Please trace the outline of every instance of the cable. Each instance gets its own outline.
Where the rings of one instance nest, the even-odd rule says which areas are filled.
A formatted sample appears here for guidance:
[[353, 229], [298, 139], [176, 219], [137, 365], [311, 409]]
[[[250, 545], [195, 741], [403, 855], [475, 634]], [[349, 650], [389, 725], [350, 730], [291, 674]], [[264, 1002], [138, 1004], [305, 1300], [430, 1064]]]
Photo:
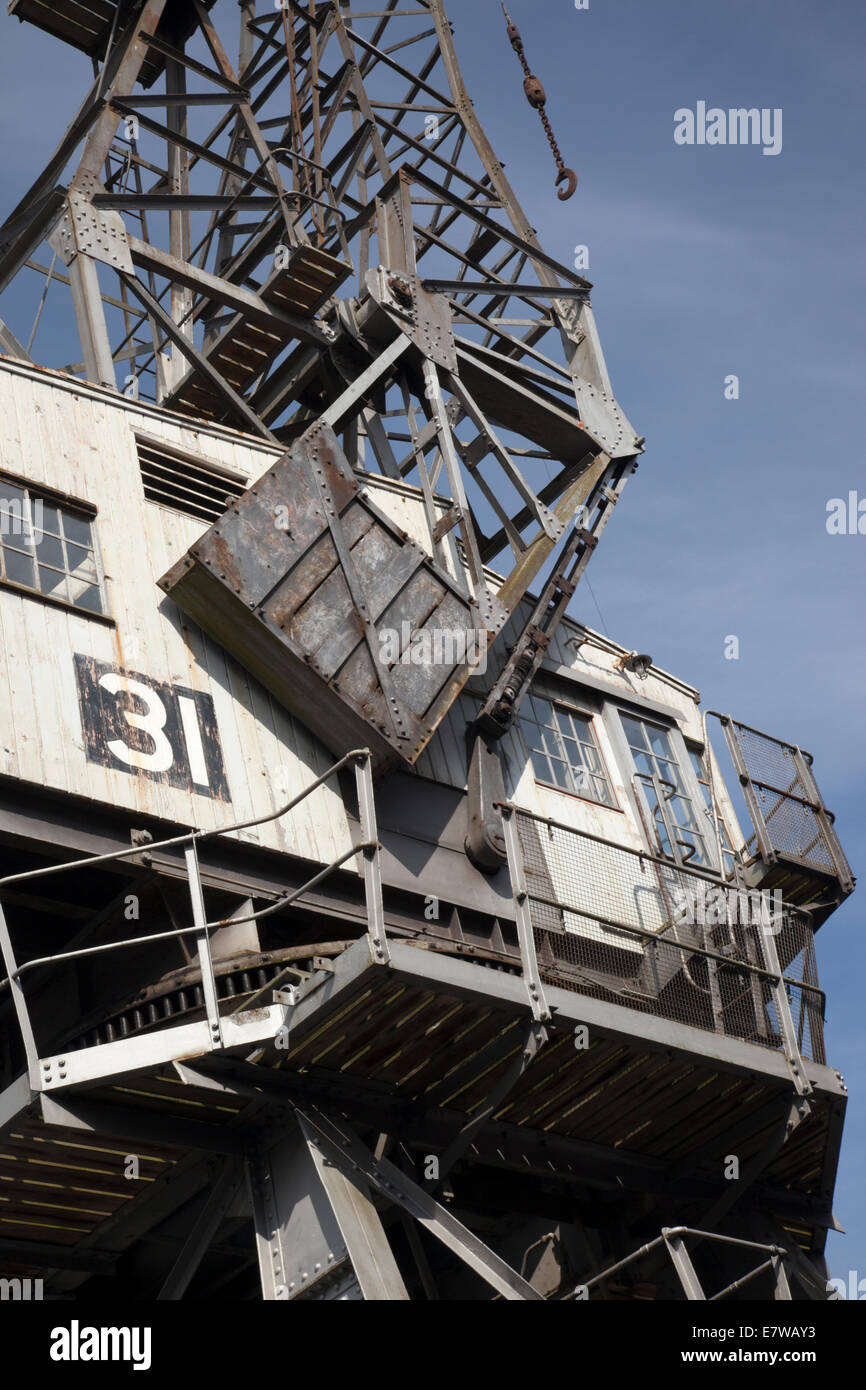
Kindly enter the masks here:
[[584, 577], [585, 582], [598, 612], [604, 633], [609, 640], [613, 640], [611, 637], [598, 602], [597, 598], [588, 578]]

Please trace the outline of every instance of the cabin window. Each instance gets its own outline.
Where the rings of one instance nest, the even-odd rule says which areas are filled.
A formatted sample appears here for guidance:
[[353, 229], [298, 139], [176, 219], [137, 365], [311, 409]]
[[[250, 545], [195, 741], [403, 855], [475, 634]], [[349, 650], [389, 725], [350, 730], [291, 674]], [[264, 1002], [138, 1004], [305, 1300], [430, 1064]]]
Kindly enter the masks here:
[[[688, 746], [688, 752], [706, 808], [708, 819], [712, 822], [713, 811], [711, 787], [708, 766], [709, 751], [705, 754], [698, 748]], [[720, 814], [717, 819], [719, 836], [726, 875], [732, 874], [736, 858], [724, 820]]]
[[18, 481], [12, 482], [0, 477], [0, 580], [6, 583], [91, 614], [103, 616], [105, 612], [103, 580], [95, 535], [94, 514], [32, 489]]
[[578, 796], [608, 807], [616, 808], [616, 804], [589, 716], [559, 701], [550, 701], [535, 694], [528, 694], [521, 707], [519, 727], [527, 758], [531, 761], [537, 782]]
[[707, 842], [707, 827], [702, 825], [670, 732], [652, 723], [622, 714], [622, 722], [636, 771], [634, 779], [642, 809], [648, 817], [648, 827], [653, 833], [662, 856], [698, 867], [709, 868], [713, 865]]

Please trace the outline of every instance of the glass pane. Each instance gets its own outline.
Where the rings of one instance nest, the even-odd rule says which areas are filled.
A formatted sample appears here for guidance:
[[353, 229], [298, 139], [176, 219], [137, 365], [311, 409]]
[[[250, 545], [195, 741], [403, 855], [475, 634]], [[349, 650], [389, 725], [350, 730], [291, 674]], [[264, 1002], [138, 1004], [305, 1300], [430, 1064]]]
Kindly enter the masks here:
[[582, 745], [582, 754], [584, 763], [591, 772], [595, 773], [602, 774], [602, 767], [599, 753], [595, 747], [588, 745]]
[[3, 546], [3, 555], [6, 580], [35, 588], [34, 564], [30, 557]]
[[75, 594], [73, 601], [76, 606], [89, 612], [103, 614], [103, 609], [100, 591], [96, 585], [82, 585], [79, 592]]
[[12, 550], [26, 553], [29, 557], [32, 553], [32, 549], [27, 539], [17, 534], [2, 537], [2, 544], [8, 550]]
[[[693, 864], [707, 865], [708, 861], [702, 836], [683, 830], [678, 837], [681, 842], [680, 846], [688, 863]], [[692, 847], [695, 851], [689, 859], [687, 846]]]
[[564, 763], [557, 759], [551, 760], [553, 773], [556, 783], [560, 787], [565, 790], [571, 790], [571, 778], [569, 772]]
[[[55, 535], [60, 535], [61, 531], [59, 513], [57, 508], [46, 503], [42, 503], [41, 508], [41, 529], [45, 532]], [[34, 514], [34, 522], [39, 522], [39, 514]]]
[[93, 552], [67, 542], [68, 569], [70, 573], [74, 574], [76, 578], [86, 579], [95, 583], [97, 579], [95, 560]]
[[623, 723], [629, 743], [634, 748], [644, 748], [647, 746], [642, 726], [638, 722], [623, 715]]
[[549, 706], [536, 697], [531, 697], [529, 701], [533, 716], [539, 724], [544, 724], [549, 716], [550, 712]]
[[0, 536], [8, 539], [15, 538], [21, 539], [27, 530], [28, 506], [24, 490], [0, 479]]
[[550, 768], [547, 760], [541, 753], [536, 750], [532, 750], [531, 754], [531, 758], [536, 779], [548, 782], [552, 780]]
[[672, 760], [673, 756], [668, 736], [663, 730], [651, 725], [646, 725], [646, 732], [650, 746], [655, 753], [661, 757]]
[[558, 726], [563, 734], [570, 736], [572, 732], [571, 727], [570, 716], [568, 712], [562, 708], [557, 706], [554, 710]]
[[664, 781], [675, 787], [682, 792], [685, 790], [681, 772], [677, 764], [660, 758], [656, 758], [656, 763], [657, 775]]
[[567, 737], [562, 740], [563, 746], [567, 759], [574, 766], [579, 766], [583, 765], [582, 747], [576, 740], [570, 737]]
[[575, 735], [580, 739], [587, 743], [594, 743], [594, 737], [589, 722], [578, 716], [573, 716], [572, 719]]
[[6, 512], [11, 511], [14, 515], [22, 516], [25, 497], [24, 490], [0, 478], [0, 512]]
[[533, 745], [536, 738], [537, 726], [523, 714], [519, 719], [519, 723], [522, 735], [528, 747]]
[[672, 852], [670, 842], [659, 811], [657, 806], [653, 818], [658, 835], [658, 839], [662, 854], [671, 858]]
[[47, 596], [67, 601], [68, 596], [65, 575], [40, 565], [39, 570], [39, 581], [41, 592]]
[[91, 522], [65, 510], [63, 516], [63, 523], [64, 533], [67, 539], [85, 547], [92, 547]]
[[37, 557], [40, 563], [63, 570], [65, 566], [62, 541], [46, 533], [37, 544]]
[[597, 777], [593, 777], [592, 782], [593, 794], [600, 803], [610, 806], [613, 804], [613, 799], [612, 792], [603, 778]]
[[707, 776], [701, 756], [696, 749], [688, 748], [689, 756], [694, 770], [699, 781], [705, 781]]
[[668, 803], [671, 817], [675, 825], [682, 828], [696, 829], [698, 828], [691, 802], [681, 797], [673, 797]]
[[636, 768], [639, 773], [651, 776], [655, 770], [653, 761], [648, 754], [641, 752], [634, 752], [634, 760]]
[[555, 734], [551, 731], [542, 731], [540, 738], [540, 746], [550, 755], [556, 757], [561, 756], [560, 751]]

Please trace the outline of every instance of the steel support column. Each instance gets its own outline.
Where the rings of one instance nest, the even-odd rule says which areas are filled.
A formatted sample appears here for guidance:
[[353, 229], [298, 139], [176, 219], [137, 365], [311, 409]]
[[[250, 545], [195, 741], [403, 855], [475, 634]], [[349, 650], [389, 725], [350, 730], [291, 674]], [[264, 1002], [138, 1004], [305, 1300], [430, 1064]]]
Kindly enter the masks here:
[[225, 1164], [158, 1295], [158, 1301], [173, 1301], [182, 1299], [215, 1236], [220, 1225], [237, 1194], [243, 1180], [243, 1167], [237, 1159], [227, 1159]]
[[524, 978], [534, 1018], [540, 1022], [550, 1021], [551, 1014], [545, 996], [538, 965], [531, 911], [525, 878], [522, 849], [513, 807], [503, 806], [503, 823], [515, 909], [516, 920]]
[[259, 1148], [250, 1162], [249, 1170], [262, 1289], [264, 1300], [293, 1300], [301, 1296], [324, 1300], [406, 1300], [406, 1290], [363, 1177], [352, 1171], [351, 1177], [327, 1160], [314, 1130], [300, 1115], [270, 1148]]
[[399, 1206], [429, 1231], [505, 1299], [519, 1301], [531, 1300], [543, 1301], [535, 1290], [474, 1234], [403, 1172], [384, 1157], [376, 1159], [345, 1122], [312, 1109], [308, 1112], [298, 1111], [299, 1116], [305, 1119], [324, 1156], [356, 1183], [358, 1173], [385, 1197]]

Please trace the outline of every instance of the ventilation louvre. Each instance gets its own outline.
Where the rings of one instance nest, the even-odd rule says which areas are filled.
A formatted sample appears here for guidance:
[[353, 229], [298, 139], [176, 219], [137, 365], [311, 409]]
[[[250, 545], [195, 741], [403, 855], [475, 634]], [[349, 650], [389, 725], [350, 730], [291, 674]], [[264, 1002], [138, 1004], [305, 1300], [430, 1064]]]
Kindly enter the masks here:
[[137, 451], [146, 500], [209, 523], [216, 521], [224, 514], [230, 501], [244, 495], [249, 485], [248, 480], [204, 460], [196, 460], [157, 442], [137, 437]]

